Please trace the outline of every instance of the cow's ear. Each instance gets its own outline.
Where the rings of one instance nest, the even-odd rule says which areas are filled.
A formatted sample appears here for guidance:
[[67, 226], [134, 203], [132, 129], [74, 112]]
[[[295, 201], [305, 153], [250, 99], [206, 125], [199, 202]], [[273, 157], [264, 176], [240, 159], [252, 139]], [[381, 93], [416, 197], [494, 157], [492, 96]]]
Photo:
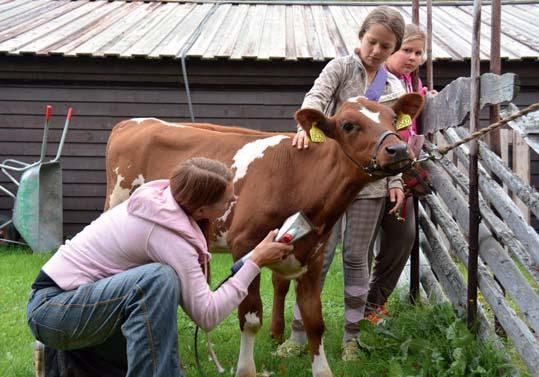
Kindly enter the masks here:
[[331, 138], [335, 138], [335, 123], [331, 119], [326, 117], [323, 113], [318, 110], [312, 109], [299, 109], [295, 114], [295, 118], [298, 124], [306, 131], [308, 136], [313, 125], [317, 127], [324, 132], [326, 136]]
[[402, 113], [410, 115], [412, 119], [417, 117], [420, 113], [423, 107], [424, 103], [424, 98], [420, 94], [416, 93], [410, 93], [402, 96], [391, 106], [396, 114]]

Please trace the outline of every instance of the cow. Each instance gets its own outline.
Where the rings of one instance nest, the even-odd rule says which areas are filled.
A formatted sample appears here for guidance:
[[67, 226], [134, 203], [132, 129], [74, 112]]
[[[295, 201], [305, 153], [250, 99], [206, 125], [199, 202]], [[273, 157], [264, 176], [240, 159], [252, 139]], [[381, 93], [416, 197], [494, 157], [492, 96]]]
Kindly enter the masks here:
[[[123, 121], [115, 126], [108, 141], [106, 164], [107, 178], [106, 209], [125, 201], [134, 189], [144, 182], [168, 177], [172, 169], [180, 161], [196, 156], [220, 160], [230, 167], [234, 174], [235, 199], [226, 212], [215, 224], [215, 242], [221, 246], [227, 245], [236, 260], [253, 248], [271, 229], [278, 228], [289, 215], [301, 210], [310, 220], [316, 229], [295, 244], [294, 253], [285, 260], [270, 267], [280, 279], [297, 280], [297, 299], [307, 334], [312, 363], [312, 374], [316, 377], [333, 376], [325, 355], [322, 337], [324, 329], [320, 296], [323, 247], [334, 225], [364, 185], [376, 179], [396, 174], [409, 166], [413, 157], [406, 145], [394, 131], [394, 123], [400, 113], [414, 117], [422, 110], [423, 100], [419, 94], [407, 94], [399, 99], [390, 107], [359, 97], [351, 99], [343, 104], [334, 116], [328, 117], [315, 109], [300, 109], [295, 114], [296, 121], [308, 133], [314, 125], [325, 133], [326, 140], [302, 151], [292, 147], [293, 133], [272, 133], [207, 124], [186, 124], [166, 122], [153, 118], [140, 118]], [[257, 374], [254, 359], [254, 339], [262, 323], [262, 304], [259, 291], [260, 278], [256, 278], [250, 286], [248, 295], [238, 308], [241, 337], [240, 353], [236, 371], [236, 377], [253, 377]], [[273, 336], [282, 338], [283, 325], [272, 325]], [[276, 302], [285, 300], [277, 297]]]

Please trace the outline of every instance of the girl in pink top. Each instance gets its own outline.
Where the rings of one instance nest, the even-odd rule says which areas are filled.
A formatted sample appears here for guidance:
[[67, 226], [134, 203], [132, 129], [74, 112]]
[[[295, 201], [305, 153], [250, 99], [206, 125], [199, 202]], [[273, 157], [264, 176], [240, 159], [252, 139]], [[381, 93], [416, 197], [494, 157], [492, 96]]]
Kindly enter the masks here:
[[[365, 316], [374, 322], [378, 320], [377, 312], [385, 312], [384, 304], [394, 289], [402, 272], [413, 246], [416, 230], [413, 203], [410, 197], [404, 201], [402, 213], [404, 218], [399, 227], [398, 238], [391, 232], [381, 235], [379, 249], [374, 260], [374, 264], [372, 268]], [[414, 92], [419, 92], [424, 96], [428, 89], [423, 87], [420, 79], [416, 87], [412, 81], [412, 74], [419, 66], [425, 62], [426, 33], [418, 26], [413, 24], [406, 24], [403, 41], [400, 49], [391, 55], [385, 63], [388, 70], [400, 79], [405, 88], [407, 93]], [[418, 156], [424, 139], [418, 132], [415, 119], [410, 126], [398, 130], [403, 139], [407, 141], [411, 150]], [[437, 94], [435, 90], [430, 94]]]
[[273, 242], [276, 232], [272, 231], [255, 249], [253, 255], [234, 276], [213, 293], [206, 280], [209, 259], [207, 236], [209, 224], [224, 214], [234, 196], [231, 172], [222, 163], [204, 158], [193, 158], [177, 165], [170, 179], [150, 182], [137, 189], [129, 200], [104, 213], [70, 241], [66, 242], [43, 267], [33, 285], [27, 309], [28, 324], [34, 336], [48, 347], [60, 350], [75, 350], [85, 358], [92, 349], [92, 359], [106, 358], [110, 368], [117, 367], [129, 376], [183, 376], [178, 355], [177, 307], [180, 304], [192, 320], [205, 330], [210, 330], [226, 318], [247, 295], [248, 287], [263, 266], [279, 261], [292, 251], [292, 246]]

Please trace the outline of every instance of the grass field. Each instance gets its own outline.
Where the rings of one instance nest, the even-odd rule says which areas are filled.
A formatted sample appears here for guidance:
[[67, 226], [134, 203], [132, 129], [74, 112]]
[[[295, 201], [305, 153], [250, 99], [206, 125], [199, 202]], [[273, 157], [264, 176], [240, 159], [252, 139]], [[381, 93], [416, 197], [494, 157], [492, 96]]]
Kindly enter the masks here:
[[[361, 348], [359, 361], [345, 362], [340, 361], [343, 313], [341, 260], [339, 254], [333, 264], [322, 296], [326, 326], [325, 347], [328, 360], [335, 376], [371, 376], [376, 377], [425, 376], [506, 376], [510, 367], [504, 363], [500, 354], [494, 351], [490, 345], [477, 344], [462, 321], [458, 320], [449, 306], [435, 306], [427, 304], [415, 308], [399, 300], [397, 295], [393, 295], [389, 304], [390, 315], [382, 325], [374, 327], [363, 322], [360, 342]], [[8, 377], [14, 376], [29, 377], [33, 376], [31, 361], [33, 340], [25, 322], [25, 306], [30, 286], [40, 268], [51, 254], [32, 254], [23, 249], [0, 248], [0, 375]], [[311, 376], [310, 358], [307, 354], [298, 358], [283, 360], [271, 355], [276, 346], [269, 336], [268, 325], [272, 299], [271, 274], [264, 270], [262, 288], [265, 318], [264, 325], [257, 338], [255, 350], [255, 358], [260, 376]], [[236, 316], [233, 314], [210, 335], [221, 363], [226, 370], [225, 375], [233, 375], [239, 349], [239, 334]], [[193, 347], [194, 325], [180, 309], [179, 312], [180, 352], [187, 376], [199, 376], [195, 367]], [[213, 278], [216, 285], [225, 277], [231, 264], [231, 256], [224, 254], [214, 255], [212, 263]], [[218, 375], [212, 363], [208, 360], [205, 350], [205, 337], [199, 335], [203, 369], [206, 376]], [[289, 321], [295, 296], [291, 291], [287, 299], [286, 314]], [[523, 376], [527, 376], [526, 372], [521, 371]]]

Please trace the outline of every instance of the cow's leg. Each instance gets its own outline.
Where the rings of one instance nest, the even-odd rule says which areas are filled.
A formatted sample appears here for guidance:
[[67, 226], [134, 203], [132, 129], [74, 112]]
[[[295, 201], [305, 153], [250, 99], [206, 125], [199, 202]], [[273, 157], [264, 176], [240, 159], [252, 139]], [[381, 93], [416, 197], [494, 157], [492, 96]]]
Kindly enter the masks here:
[[289, 289], [290, 284], [290, 280], [286, 280], [279, 277], [277, 274], [273, 273], [272, 277], [272, 281], [274, 289], [274, 295], [272, 315], [271, 318], [270, 331], [272, 338], [278, 342], [278, 343], [282, 343], [283, 339], [285, 322], [284, 314], [285, 306], [284, 308], [286, 295]]
[[323, 345], [324, 322], [322, 316], [322, 308], [320, 296], [321, 290], [321, 282], [320, 275], [322, 271], [323, 258], [318, 257], [316, 261], [311, 264], [307, 273], [298, 281], [297, 294], [297, 300], [303, 320], [309, 343], [309, 346], [312, 359], [312, 373], [314, 377], [331, 377], [333, 376], [327, 361]]
[[260, 276], [257, 276], [253, 281], [249, 287], [249, 292], [247, 296], [238, 308], [238, 312], [241, 334], [240, 354], [237, 366], [236, 377], [256, 377], [256, 368], [254, 360], [254, 347], [255, 337], [261, 326], [262, 322], [262, 303], [259, 292]]

